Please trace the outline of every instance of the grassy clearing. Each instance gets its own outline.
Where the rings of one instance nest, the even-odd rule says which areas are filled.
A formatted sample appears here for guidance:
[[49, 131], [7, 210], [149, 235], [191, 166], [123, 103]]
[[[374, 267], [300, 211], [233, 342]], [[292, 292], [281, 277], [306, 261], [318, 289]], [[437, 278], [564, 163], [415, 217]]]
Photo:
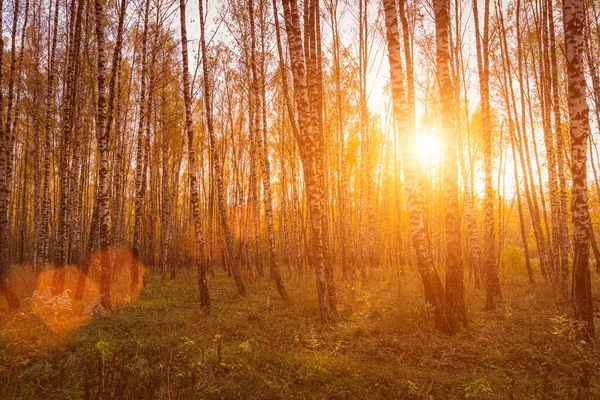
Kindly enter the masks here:
[[[87, 398], [206, 399], [250, 398], [347, 399], [386, 398], [483, 399], [502, 398], [529, 399], [600, 399], [600, 353], [597, 347], [581, 343], [574, 335], [569, 308], [559, 302], [551, 289], [542, 284], [529, 286], [522, 274], [504, 274], [504, 299], [494, 312], [483, 312], [484, 294], [469, 287], [467, 293], [470, 327], [451, 338], [435, 331], [427, 314], [418, 277], [408, 271], [399, 284], [395, 272], [375, 271], [366, 286], [338, 282], [339, 322], [331, 326], [323, 326], [318, 322], [317, 303], [313, 276], [286, 281], [293, 302], [286, 308], [269, 281], [248, 281], [248, 296], [236, 296], [234, 283], [225, 276], [218, 276], [209, 283], [214, 305], [209, 316], [200, 310], [192, 271], [171, 282], [150, 276], [146, 287], [137, 302], [103, 317], [95, 317], [89, 325], [63, 334], [54, 333], [34, 314], [24, 309], [19, 313], [6, 314], [6, 305], [0, 302], [0, 398], [39, 399]], [[594, 275], [595, 298], [600, 298], [600, 280]]]

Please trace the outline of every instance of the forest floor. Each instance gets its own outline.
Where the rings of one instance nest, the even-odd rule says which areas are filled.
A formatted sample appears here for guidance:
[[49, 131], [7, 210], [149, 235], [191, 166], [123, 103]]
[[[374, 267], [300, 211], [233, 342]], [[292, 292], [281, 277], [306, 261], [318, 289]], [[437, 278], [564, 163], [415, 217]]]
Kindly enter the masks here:
[[[316, 291], [313, 273], [301, 278], [289, 278], [286, 282], [292, 301], [287, 307], [281, 302], [270, 280], [246, 280], [248, 293], [244, 298], [236, 295], [234, 282], [224, 274], [209, 280], [213, 306], [209, 315], [200, 310], [194, 272], [190, 271], [169, 282], [152, 275], [136, 302], [103, 316], [95, 316], [89, 325], [58, 334], [48, 328], [26, 302], [19, 312], [7, 313], [5, 300], [0, 300], [0, 399], [130, 398], [139, 399], [219, 399], [240, 398], [263, 399], [400, 399], [600, 399], [600, 347], [581, 342], [575, 335], [569, 307], [562, 303], [547, 284], [528, 285], [524, 272], [502, 272], [503, 299], [491, 313], [483, 311], [484, 291], [467, 288], [468, 328], [451, 337], [434, 330], [423, 301], [422, 286], [416, 274], [409, 271], [398, 279], [396, 271], [374, 271], [365, 285], [337, 281], [339, 321], [329, 327], [321, 325], [318, 318]], [[600, 300], [600, 278], [593, 272], [594, 297]]]

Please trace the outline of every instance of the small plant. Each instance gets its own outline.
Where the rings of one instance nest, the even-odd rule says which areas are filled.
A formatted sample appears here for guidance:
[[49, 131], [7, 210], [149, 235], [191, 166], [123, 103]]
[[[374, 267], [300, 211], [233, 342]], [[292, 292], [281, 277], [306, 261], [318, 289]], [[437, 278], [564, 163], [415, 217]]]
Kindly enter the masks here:
[[418, 395], [419, 391], [419, 389], [417, 385], [413, 382], [412, 381], [407, 379], [406, 382], [407, 390], [409, 395], [414, 396]]
[[97, 342], [94, 347], [96, 351], [100, 356], [101, 360], [101, 371], [102, 391], [104, 392], [106, 370], [105, 367], [106, 360], [111, 354], [110, 346], [107, 341], [100, 340], [102, 341]]
[[222, 336], [219, 334], [215, 334], [213, 340], [216, 344], [217, 361], [217, 365], [221, 365], [222, 363], [222, 352], [221, 354], [222, 346]]
[[84, 308], [83, 315], [91, 316], [94, 315], [105, 316], [108, 314], [104, 306], [102, 305], [100, 296], [98, 296]]
[[183, 347], [194, 347], [195, 345], [194, 341], [187, 337], [188, 336], [183, 336], [181, 337], [182, 343], [178, 346]]
[[42, 291], [34, 291], [31, 297], [27, 299], [31, 304], [32, 308], [32, 312], [39, 315], [44, 314], [48, 315], [49, 314], [53, 316], [55, 320], [59, 319], [61, 316], [70, 315], [72, 311], [73, 300], [70, 296], [71, 289], [66, 289], [59, 294], [53, 295], [54, 290], [52, 287], [48, 287]]
[[250, 345], [249, 341], [243, 341], [243, 342], [239, 344], [239, 348], [244, 352], [248, 352], [251, 351], [251, 343]]
[[312, 325], [311, 324], [310, 331], [310, 337], [308, 341], [310, 346], [313, 350], [320, 346], [317, 336]]
[[100, 340], [102, 341], [97, 342], [94, 347], [100, 356], [102, 361], [104, 362], [108, 357], [111, 353], [110, 346], [106, 341]]
[[484, 376], [483, 378], [479, 378], [472, 381], [465, 387], [465, 397], [467, 398], [479, 400], [487, 399], [491, 399], [494, 394], [491, 384]]
[[565, 315], [561, 315], [559, 316], [555, 316], [550, 319], [552, 326], [552, 333], [558, 337], [565, 338], [571, 340], [575, 339], [582, 331], [586, 323], [568, 317]]
[[193, 357], [189, 363], [187, 365], [187, 370], [185, 370], [185, 373], [187, 377], [191, 377], [196, 373], [200, 372], [201, 371], [204, 364], [201, 359], [197, 357]]
[[147, 360], [143, 357], [137, 354], [126, 367], [131, 371], [136, 372], [139, 377], [144, 377], [149, 375], [150, 371], [149, 365]]

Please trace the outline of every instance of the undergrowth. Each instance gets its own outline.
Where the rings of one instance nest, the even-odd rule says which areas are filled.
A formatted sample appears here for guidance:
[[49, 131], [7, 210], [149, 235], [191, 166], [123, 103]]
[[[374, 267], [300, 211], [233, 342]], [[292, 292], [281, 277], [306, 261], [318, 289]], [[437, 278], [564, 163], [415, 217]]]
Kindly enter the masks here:
[[[337, 281], [338, 318], [335, 324], [326, 327], [319, 323], [314, 277], [289, 278], [286, 282], [291, 299], [289, 306], [281, 302], [271, 281], [247, 281], [248, 296], [238, 297], [231, 279], [218, 275], [210, 283], [213, 306], [209, 314], [200, 309], [192, 270], [171, 281], [149, 275], [138, 302], [103, 315], [96, 313], [89, 325], [61, 333], [54, 333], [33, 311], [31, 301], [17, 313], [7, 313], [5, 303], [0, 304], [0, 399], [35, 399], [223, 399], [236, 398], [267, 399], [286, 398], [309, 399], [497, 399], [600, 399], [600, 354], [598, 347], [581, 340], [569, 309], [545, 283], [530, 286], [523, 275], [514, 273], [504, 277], [502, 299], [494, 312], [483, 312], [484, 293], [469, 287], [467, 293], [468, 327], [451, 338], [434, 330], [425, 308], [419, 277], [407, 271], [399, 280], [395, 272], [373, 271], [367, 283]], [[594, 277], [595, 298], [600, 298], [598, 277]]]

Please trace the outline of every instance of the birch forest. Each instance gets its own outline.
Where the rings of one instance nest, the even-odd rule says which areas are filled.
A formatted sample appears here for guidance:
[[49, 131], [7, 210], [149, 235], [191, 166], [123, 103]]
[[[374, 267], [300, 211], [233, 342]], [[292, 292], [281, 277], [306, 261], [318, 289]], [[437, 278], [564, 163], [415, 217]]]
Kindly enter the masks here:
[[600, 323], [600, 1], [589, 0], [0, 0], [0, 399], [600, 399], [600, 350], [595, 336]]

